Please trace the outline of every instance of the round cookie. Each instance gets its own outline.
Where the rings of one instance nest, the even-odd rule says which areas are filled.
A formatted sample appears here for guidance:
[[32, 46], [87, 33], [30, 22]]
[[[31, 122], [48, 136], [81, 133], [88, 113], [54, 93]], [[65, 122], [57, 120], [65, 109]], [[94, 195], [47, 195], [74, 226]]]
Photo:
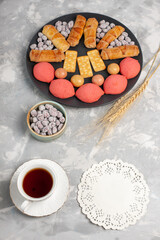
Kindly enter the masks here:
[[46, 62], [42, 62], [35, 64], [33, 68], [33, 74], [36, 79], [40, 81], [49, 83], [50, 82], [54, 79], [54, 72], [55, 72], [54, 68], [50, 63]]
[[125, 76], [126, 76], [127, 79], [133, 78], [138, 75], [138, 74], [140, 71], [140, 65], [138, 61], [138, 60], [135, 59], [130, 57], [128, 57], [124, 59], [120, 62], [120, 73]]

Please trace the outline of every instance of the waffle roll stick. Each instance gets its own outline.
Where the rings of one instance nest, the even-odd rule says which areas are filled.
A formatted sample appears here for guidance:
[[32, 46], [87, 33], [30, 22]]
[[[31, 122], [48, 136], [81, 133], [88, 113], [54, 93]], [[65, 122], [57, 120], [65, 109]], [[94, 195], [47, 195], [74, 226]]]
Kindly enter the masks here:
[[105, 60], [112, 59], [116, 59], [120, 58], [129, 57], [138, 56], [139, 52], [139, 49], [137, 45], [123, 45], [125, 46], [121, 46], [112, 48], [107, 48], [102, 50], [101, 55], [102, 59]]
[[29, 55], [30, 59], [30, 61], [35, 62], [62, 62], [62, 59], [63, 61], [65, 57], [63, 52], [60, 50], [31, 50]]
[[97, 49], [99, 50], [107, 48], [109, 44], [120, 36], [125, 29], [121, 26], [115, 26], [115, 27], [109, 30], [102, 39], [101, 39], [97, 45]]
[[43, 28], [42, 32], [48, 39], [52, 41], [53, 45], [58, 49], [64, 52], [69, 49], [70, 45], [69, 44], [65, 39], [65, 38], [62, 34], [58, 32], [56, 28], [52, 25], [45, 25]]
[[71, 45], [69, 46], [76, 47], [74, 46], [78, 45], [83, 33], [85, 24], [86, 24], [86, 18], [80, 15], [77, 15], [75, 23], [68, 37], [67, 42]]
[[96, 46], [96, 32], [98, 25], [98, 21], [94, 18], [89, 18], [86, 23], [84, 30], [84, 43], [87, 48], [95, 48]]

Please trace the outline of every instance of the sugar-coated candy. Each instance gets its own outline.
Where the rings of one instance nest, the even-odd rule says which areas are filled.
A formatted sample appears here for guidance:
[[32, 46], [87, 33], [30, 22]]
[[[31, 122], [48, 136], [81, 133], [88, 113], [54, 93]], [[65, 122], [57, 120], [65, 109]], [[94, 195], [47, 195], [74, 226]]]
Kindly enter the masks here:
[[39, 105], [39, 110], [41, 111], [45, 110], [45, 106], [43, 105]]
[[47, 45], [43, 45], [43, 46], [44, 51], [47, 47]]
[[38, 45], [39, 48], [43, 46], [43, 42], [39, 42]]
[[56, 120], [56, 126], [59, 126], [60, 125], [60, 121], [58, 120]]
[[39, 37], [42, 37], [43, 35], [42, 31], [41, 33], [40, 31], [38, 34]]
[[43, 127], [42, 132], [48, 132], [49, 128], [49, 126], [44, 126], [44, 129]]
[[38, 50], [38, 47], [36, 47], [35, 50]]
[[59, 110], [57, 113], [57, 117], [59, 118], [63, 117], [63, 115]]
[[44, 50], [43, 47], [39, 47], [38, 50]]
[[36, 126], [40, 129], [44, 128], [43, 127], [42, 123], [40, 122], [42, 121], [37, 121], [36, 124]]
[[100, 38], [103, 38], [105, 34], [106, 33], [101, 32], [103, 33], [100, 33]]
[[44, 118], [48, 118], [50, 115], [48, 111], [49, 110], [44, 110], [43, 112]]
[[115, 41], [113, 41], [109, 44], [114, 47], [116, 45]]
[[53, 122], [54, 118], [54, 117], [51, 116], [48, 118], [49, 122]]
[[37, 45], [35, 44], [34, 44], [30, 45], [31, 50], [32, 49], [35, 49]]
[[116, 44], [116, 46], [121, 46], [122, 44], [119, 40]]
[[42, 121], [43, 126], [47, 126], [49, 123], [49, 121], [45, 120]]
[[116, 24], [112, 23], [110, 25], [111, 28], [115, 27], [115, 25]]
[[121, 45], [128, 45], [127, 41], [123, 40], [121, 43], [123, 44]]
[[43, 121], [44, 119], [44, 115], [43, 114], [39, 114], [38, 113], [37, 118], [39, 121]]
[[121, 34], [118, 38], [119, 42], [120, 41], [124, 40], [124, 36], [122, 35]]
[[129, 44], [131, 42], [131, 38], [127, 37], [125, 37], [125, 39]]
[[62, 24], [62, 21], [58, 21], [54, 24], [57, 26]]
[[42, 38], [45, 42], [47, 39], [47, 37], [43, 35]]
[[73, 27], [74, 23], [73, 21], [69, 21], [68, 23], [68, 27], [71, 29]]
[[99, 38], [96, 38], [96, 39], [97, 44], [100, 40]]
[[59, 119], [61, 123], [64, 123], [65, 122], [65, 118], [63, 117], [62, 117]]
[[100, 33], [98, 33], [96, 34], [97, 38], [100, 38]]
[[99, 26], [99, 27], [103, 29], [104, 29], [108, 26], [104, 23]]
[[57, 132], [57, 127], [53, 127], [52, 132], [53, 134]]
[[46, 134], [46, 132], [40, 132], [41, 135], [45, 136]]
[[103, 30], [102, 29], [98, 27], [97, 30], [98, 34], [99, 33]]
[[31, 121], [29, 122], [33, 122], [33, 117], [30, 116], [29, 120]]
[[61, 31], [65, 31], [65, 26], [63, 24], [62, 27]]
[[45, 104], [45, 108], [48, 109], [50, 109], [54, 107], [50, 104]]
[[48, 126], [50, 127], [48, 128], [52, 128], [56, 126], [55, 122], [50, 122]]
[[34, 123], [38, 121], [37, 117], [33, 117], [33, 121]]
[[58, 127], [58, 131], [60, 131], [62, 129], [63, 125], [62, 122]]
[[52, 43], [50, 40], [47, 40], [46, 43], [49, 47]]
[[67, 35], [68, 34], [70, 34], [70, 32], [69, 28], [66, 28]]
[[65, 38], [68, 37], [68, 33], [67, 32], [63, 30], [61, 33]]
[[41, 37], [40, 36], [37, 40], [37, 42], [42, 42], [43, 41]]
[[33, 109], [30, 114], [31, 114], [32, 117], [36, 117], [38, 113], [37, 112], [35, 109]]
[[36, 123], [31, 123], [31, 125], [30, 125], [32, 129], [34, 128], [35, 124]]
[[108, 32], [108, 29], [106, 28], [104, 29], [103, 30], [104, 33]]
[[35, 132], [39, 134], [40, 132], [39, 128], [36, 126], [33, 127], [33, 128]]
[[54, 109], [49, 109], [49, 112], [51, 116], [56, 117], [57, 115], [57, 111], [53, 110]]
[[37, 112], [38, 115], [43, 113], [39, 110]]
[[107, 28], [107, 30], [108, 32], [111, 28], [109, 25]]
[[123, 32], [122, 34], [125, 38], [126, 36], [127, 38], [128, 34], [127, 32]]
[[135, 43], [136, 42], [132, 41], [131, 40], [130, 45], [135, 45]]
[[50, 128], [47, 132], [48, 135], [52, 135], [52, 130]]
[[57, 29], [60, 33], [62, 30], [62, 25], [58, 25], [57, 28]]
[[68, 23], [64, 21], [62, 24], [66, 26], [67, 24]]
[[108, 45], [108, 48], [112, 48], [114, 47], [110, 45], [109, 47]]
[[98, 23], [100, 24], [104, 24], [105, 22], [105, 20], [102, 20]]
[[109, 24], [109, 22], [105, 22], [106, 26], [110, 25]]

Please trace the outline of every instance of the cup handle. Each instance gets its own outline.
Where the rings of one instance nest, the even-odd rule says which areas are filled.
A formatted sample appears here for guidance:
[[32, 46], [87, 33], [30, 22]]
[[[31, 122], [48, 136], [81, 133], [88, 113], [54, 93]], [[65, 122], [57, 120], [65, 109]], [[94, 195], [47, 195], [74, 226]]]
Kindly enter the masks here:
[[26, 200], [22, 202], [21, 207], [21, 208], [24, 212], [25, 210], [28, 206], [30, 203], [30, 201]]

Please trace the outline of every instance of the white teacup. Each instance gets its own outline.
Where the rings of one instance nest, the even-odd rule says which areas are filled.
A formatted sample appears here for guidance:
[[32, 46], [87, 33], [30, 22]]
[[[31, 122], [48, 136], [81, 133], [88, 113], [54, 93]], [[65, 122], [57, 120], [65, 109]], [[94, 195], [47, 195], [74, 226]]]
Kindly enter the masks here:
[[[21, 195], [25, 200], [22, 202], [21, 207], [21, 208], [24, 212], [25, 210], [32, 202], [36, 202], [44, 200], [48, 198], [54, 193], [57, 183], [57, 178], [55, 173], [50, 167], [43, 165], [45, 164], [37, 163], [33, 163], [32, 165], [25, 168], [21, 171], [17, 179], [17, 186], [18, 190]], [[28, 172], [35, 169], [43, 169], [47, 171], [51, 175], [53, 182], [53, 184], [50, 190], [47, 194], [42, 197], [37, 198], [29, 196], [24, 190], [23, 187], [23, 181]]]

